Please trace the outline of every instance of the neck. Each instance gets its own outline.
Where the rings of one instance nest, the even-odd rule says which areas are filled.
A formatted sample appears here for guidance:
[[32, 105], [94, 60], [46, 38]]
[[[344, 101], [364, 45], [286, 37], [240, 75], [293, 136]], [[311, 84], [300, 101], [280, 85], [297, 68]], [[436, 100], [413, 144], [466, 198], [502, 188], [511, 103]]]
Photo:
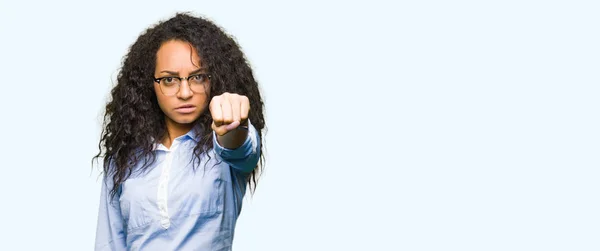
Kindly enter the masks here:
[[161, 141], [161, 142], [165, 147], [170, 148], [174, 139], [183, 135], [187, 133], [192, 129], [193, 125], [193, 123], [186, 124], [182, 124], [175, 122], [168, 118], [166, 118], [165, 123], [166, 121], [166, 126], [167, 132], [163, 137]]

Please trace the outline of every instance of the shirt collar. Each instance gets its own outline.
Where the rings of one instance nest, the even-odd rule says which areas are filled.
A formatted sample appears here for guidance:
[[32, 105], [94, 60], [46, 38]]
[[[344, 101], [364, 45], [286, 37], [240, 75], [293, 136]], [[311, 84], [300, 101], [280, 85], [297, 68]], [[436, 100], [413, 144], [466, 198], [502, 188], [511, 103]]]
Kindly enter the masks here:
[[199, 142], [201, 135], [201, 131], [202, 129], [200, 125], [196, 125], [188, 132], [184, 135], [181, 136], [183, 140], [183, 138], [187, 138], [192, 140], [196, 142], [197, 143]]
[[[201, 135], [202, 128], [200, 125], [196, 125], [189, 131], [185, 134], [178, 137], [173, 140], [177, 141], [181, 141], [190, 139], [197, 143], [199, 142]], [[157, 141], [156, 140], [153, 147], [153, 151], [158, 150], [169, 151], [163, 144]]]

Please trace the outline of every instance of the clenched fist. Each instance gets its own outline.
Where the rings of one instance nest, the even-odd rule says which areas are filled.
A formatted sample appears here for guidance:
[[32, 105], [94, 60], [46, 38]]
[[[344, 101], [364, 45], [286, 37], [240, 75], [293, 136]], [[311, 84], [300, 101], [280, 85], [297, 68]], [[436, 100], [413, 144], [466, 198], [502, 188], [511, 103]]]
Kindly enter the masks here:
[[250, 106], [249, 99], [245, 96], [227, 92], [217, 96], [213, 97], [210, 103], [209, 108], [213, 119], [212, 128], [216, 133], [217, 135], [222, 136], [242, 125], [247, 124], [248, 115], [250, 110]]

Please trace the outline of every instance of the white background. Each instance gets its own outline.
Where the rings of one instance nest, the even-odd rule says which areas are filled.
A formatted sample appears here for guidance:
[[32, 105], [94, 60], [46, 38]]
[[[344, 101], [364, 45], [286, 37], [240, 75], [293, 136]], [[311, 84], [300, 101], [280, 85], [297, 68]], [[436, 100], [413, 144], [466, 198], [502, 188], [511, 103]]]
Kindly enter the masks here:
[[2, 140], [0, 146], [0, 250], [93, 250], [100, 186], [98, 169], [91, 170], [91, 157], [96, 153], [102, 111], [123, 57], [142, 30], [178, 11], [192, 11], [210, 18], [235, 37], [251, 62], [261, 86], [267, 109], [267, 167], [254, 197], [246, 199], [235, 235], [234, 250], [600, 250], [599, 156], [600, 146], [599, 94], [600, 44], [600, 7], [596, 1], [409, 1], [399, 2], [299, 1], [295, 3], [192, 1], [157, 1], [85, 3], [78, 1], [0, 1], [0, 99]]

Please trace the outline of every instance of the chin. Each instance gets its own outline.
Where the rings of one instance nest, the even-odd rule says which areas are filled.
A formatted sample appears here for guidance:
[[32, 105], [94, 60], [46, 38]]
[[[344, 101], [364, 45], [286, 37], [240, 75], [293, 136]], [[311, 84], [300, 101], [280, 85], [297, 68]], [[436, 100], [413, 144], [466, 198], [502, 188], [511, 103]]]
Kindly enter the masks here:
[[189, 124], [195, 122], [198, 118], [200, 114], [194, 114], [184, 115], [178, 114], [175, 116], [170, 117], [173, 121], [179, 124]]
[[195, 116], [193, 117], [190, 116], [189, 118], [183, 118], [176, 120], [175, 121], [181, 124], [189, 124], [195, 122], [198, 117]]

